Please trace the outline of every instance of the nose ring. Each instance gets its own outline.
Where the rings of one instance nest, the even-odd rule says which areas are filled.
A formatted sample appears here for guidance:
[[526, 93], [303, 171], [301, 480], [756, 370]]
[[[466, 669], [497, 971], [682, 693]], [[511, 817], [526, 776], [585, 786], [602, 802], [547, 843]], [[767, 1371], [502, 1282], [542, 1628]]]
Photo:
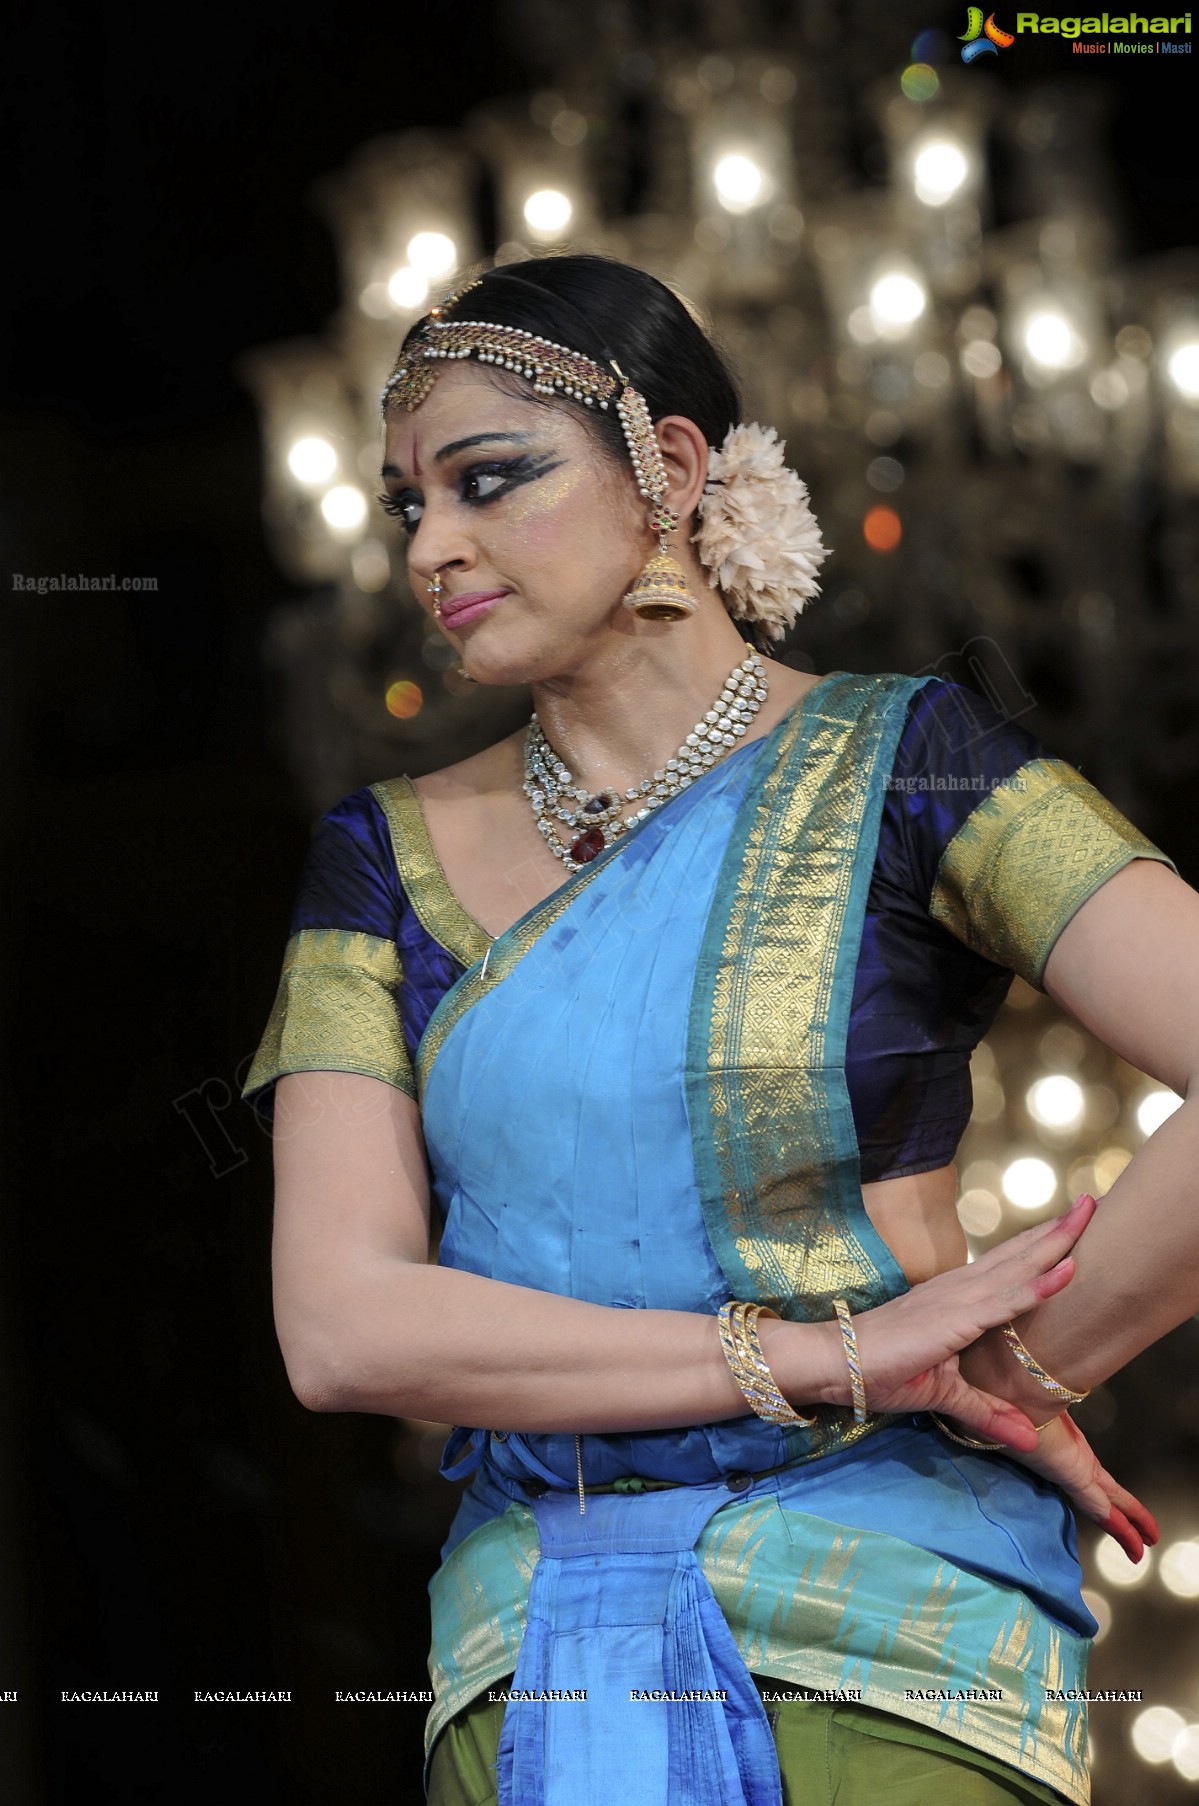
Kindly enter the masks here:
[[441, 591], [442, 587], [440, 574], [438, 570], [427, 583], [427, 592], [434, 599], [432, 611], [435, 617], [440, 618], [442, 610], [441, 601]]

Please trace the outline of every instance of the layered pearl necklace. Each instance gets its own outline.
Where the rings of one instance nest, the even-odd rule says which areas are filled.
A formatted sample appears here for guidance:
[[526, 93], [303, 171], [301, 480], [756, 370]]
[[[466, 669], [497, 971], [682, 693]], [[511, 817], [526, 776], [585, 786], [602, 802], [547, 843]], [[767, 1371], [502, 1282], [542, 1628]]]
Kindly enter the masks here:
[[[767, 672], [760, 656], [751, 646], [742, 662], [730, 675], [713, 705], [663, 767], [621, 795], [613, 791], [590, 792], [575, 783], [570, 772], [546, 740], [536, 713], [532, 717], [525, 740], [523, 789], [530, 802], [537, 826], [551, 852], [573, 873], [592, 861], [608, 844], [686, 788], [742, 739], [768, 694]], [[560, 823], [569, 837], [563, 841]]]

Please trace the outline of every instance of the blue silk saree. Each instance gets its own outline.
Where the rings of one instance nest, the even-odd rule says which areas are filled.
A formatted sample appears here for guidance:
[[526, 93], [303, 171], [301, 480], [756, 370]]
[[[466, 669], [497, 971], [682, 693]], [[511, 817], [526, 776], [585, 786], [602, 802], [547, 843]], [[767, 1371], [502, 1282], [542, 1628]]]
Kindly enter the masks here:
[[[492, 942], [452, 899], [407, 779], [374, 785], [330, 814], [298, 901], [279, 996], [243, 1093], [261, 1105], [281, 1072], [323, 1067], [372, 1073], [418, 1097], [441, 1229], [441, 1264], [610, 1306], [715, 1312], [728, 1297], [755, 1299], [794, 1319], [830, 1318], [835, 1295], [860, 1312], [905, 1289], [905, 1278], [864, 1211], [862, 1181], [948, 1162], [969, 1112], [968, 1057], [1017, 971], [1036, 985], [1055, 937], [1086, 896], [1131, 857], [1165, 858], [1074, 771], [965, 693], [936, 679], [832, 673], [763, 738], [743, 744]], [[952, 1445], [924, 1417], [870, 1418], [823, 1410], [811, 1429], [780, 1429], [754, 1418], [620, 1435], [512, 1434], [501, 1425], [460, 1426], [449, 1439], [443, 1472], [471, 1478], [431, 1586], [434, 1690], [428, 1748], [454, 1713], [501, 1682], [509, 1688], [498, 1770], [501, 1806], [589, 1806], [625, 1794], [681, 1806], [774, 1806], [781, 1796], [770, 1731], [751, 1672], [793, 1686], [847, 1691], [886, 1714], [942, 1731], [1080, 1804], [1087, 1800], [1085, 1707], [1078, 1699], [1094, 1622], [1082, 1600], [1072, 1514], [1056, 1492], [1004, 1457]]]

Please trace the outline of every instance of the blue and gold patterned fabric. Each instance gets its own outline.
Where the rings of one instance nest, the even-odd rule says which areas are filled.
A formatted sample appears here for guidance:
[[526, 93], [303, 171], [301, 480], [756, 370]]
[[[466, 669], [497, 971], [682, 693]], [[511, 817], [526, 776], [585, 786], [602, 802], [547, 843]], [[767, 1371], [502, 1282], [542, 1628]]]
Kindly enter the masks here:
[[[831, 674], [762, 739], [744, 744], [491, 942], [453, 899], [407, 779], [366, 787], [323, 817], [300, 887], [278, 999], [244, 1093], [262, 1109], [280, 1073], [325, 1067], [371, 1073], [418, 1097], [442, 1231], [441, 1264], [613, 1306], [713, 1311], [729, 1296], [758, 1300], [793, 1318], [829, 1317], [834, 1295], [861, 1311], [905, 1289], [904, 1276], [864, 1212], [862, 1182], [950, 1162], [970, 1110], [968, 1061], [1016, 972], [1038, 985], [1057, 934], [1088, 895], [1132, 857], [1165, 858], [1075, 772], [969, 692], [937, 680]], [[445, 1471], [472, 1475], [432, 1589], [434, 1705], [429, 1746], [452, 1714], [508, 1674], [535, 1696], [591, 1672], [599, 1749], [615, 1740], [640, 1772], [671, 1777], [662, 1800], [772, 1800], [762, 1714], [742, 1687], [747, 1671], [807, 1686], [856, 1689], [863, 1703], [948, 1733], [1078, 1802], [1086, 1800], [1085, 1709], [1075, 1700], [1094, 1624], [1081, 1599], [1072, 1516], [1058, 1495], [1011, 1461], [950, 1445], [923, 1419], [876, 1419], [824, 1411], [810, 1429], [778, 1429], [753, 1417], [664, 1431], [589, 1436], [508, 1434], [503, 1425], [463, 1426], [450, 1440]], [[501, 1752], [501, 1801], [609, 1798], [611, 1775], [583, 1776], [582, 1740], [532, 1700], [509, 1709]], [[728, 1695], [724, 1716], [680, 1736], [667, 1711], [626, 1711], [621, 1687], [653, 1693], [680, 1671]], [[591, 1527], [562, 1517], [578, 1479], [597, 1492]], [[661, 1594], [635, 1644], [604, 1636]]]

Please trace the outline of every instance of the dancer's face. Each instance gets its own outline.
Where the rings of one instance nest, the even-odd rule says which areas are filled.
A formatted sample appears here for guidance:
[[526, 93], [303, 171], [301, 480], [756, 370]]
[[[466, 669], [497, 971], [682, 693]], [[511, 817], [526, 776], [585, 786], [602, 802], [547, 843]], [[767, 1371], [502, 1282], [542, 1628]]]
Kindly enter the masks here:
[[[631, 631], [630, 617], [620, 602], [654, 545], [628, 462], [620, 462], [600, 443], [577, 405], [522, 395], [466, 361], [442, 373], [419, 408], [389, 415], [383, 475], [391, 511], [403, 524], [410, 581], [421, 606], [434, 613], [474, 679], [501, 685], [546, 680], [578, 670], [606, 637]], [[441, 598], [429, 596], [427, 585], [436, 573], [441, 579]]]

